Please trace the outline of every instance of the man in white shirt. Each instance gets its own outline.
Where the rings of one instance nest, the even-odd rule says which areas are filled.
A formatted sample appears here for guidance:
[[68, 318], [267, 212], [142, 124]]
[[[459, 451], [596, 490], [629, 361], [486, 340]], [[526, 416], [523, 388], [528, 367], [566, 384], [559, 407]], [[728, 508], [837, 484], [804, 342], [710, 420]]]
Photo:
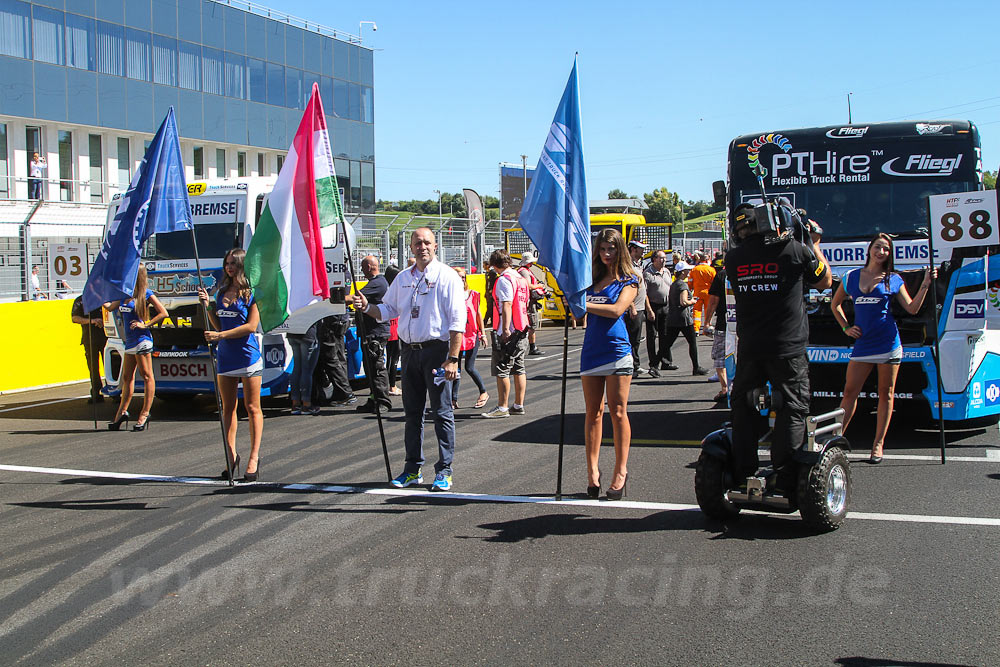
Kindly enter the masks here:
[[429, 397], [439, 449], [439, 459], [435, 466], [436, 475], [431, 490], [448, 492], [452, 487], [452, 463], [455, 445], [455, 431], [450, 382], [457, 377], [460, 348], [466, 325], [465, 288], [456, 272], [436, 259], [437, 245], [434, 234], [429, 228], [418, 228], [410, 236], [410, 248], [416, 263], [396, 276], [380, 305], [371, 305], [360, 292], [354, 296], [354, 307], [381, 322], [399, 317], [397, 329], [402, 349], [402, 374], [406, 461], [403, 473], [393, 480], [393, 486], [400, 488], [423, 483], [421, 467], [424, 463], [423, 448], [423, 413], [425, 397]]
[[41, 180], [43, 177], [43, 171], [48, 169], [46, 159], [39, 156], [39, 153], [35, 152], [29, 167], [29, 199], [37, 200], [41, 198]]

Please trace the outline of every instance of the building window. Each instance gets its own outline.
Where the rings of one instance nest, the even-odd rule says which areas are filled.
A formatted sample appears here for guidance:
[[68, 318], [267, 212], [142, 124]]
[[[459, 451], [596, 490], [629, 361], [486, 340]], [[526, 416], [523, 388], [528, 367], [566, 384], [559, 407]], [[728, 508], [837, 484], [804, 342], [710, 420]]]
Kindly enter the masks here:
[[172, 86], [178, 86], [177, 69], [177, 43], [175, 39], [154, 34], [152, 45], [152, 74], [154, 83]]
[[72, 139], [72, 131], [59, 130], [58, 135], [59, 177], [60, 201], [74, 201], [74, 169]]
[[201, 47], [187, 42], [178, 41], [178, 81], [180, 87], [192, 90], [201, 90]]
[[265, 63], [266, 81], [267, 92], [265, 101], [269, 104], [277, 106], [285, 106], [285, 67], [271, 63]]
[[265, 157], [264, 153], [258, 153], [257, 156], [258, 167], [257, 171], [259, 176], [266, 176], [266, 166]]
[[225, 92], [225, 70], [223, 52], [218, 50], [213, 49], [206, 47], [202, 47], [202, 91], [222, 96]]
[[247, 156], [246, 152], [237, 152], [237, 176], [242, 178], [247, 176]]
[[96, 32], [94, 19], [66, 13], [66, 64], [73, 68], [95, 71], [95, 36]]
[[64, 64], [64, 43], [63, 12], [42, 7], [34, 6], [32, 26], [33, 40], [33, 55], [35, 60], [60, 65]]
[[31, 42], [30, 4], [16, 0], [10, 0], [0, 5], [0, 54], [22, 58], [30, 58]]
[[360, 209], [361, 205], [361, 167], [360, 162], [354, 161], [350, 161], [350, 207], [356, 210]]
[[8, 178], [9, 174], [8, 161], [7, 136], [7, 125], [0, 122], [0, 198], [6, 199], [10, 197], [9, 182]]
[[[34, 154], [38, 153], [40, 157], [44, 157], [45, 153], [42, 147], [41, 140], [41, 128], [36, 126], [26, 126], [25, 131], [26, 161], [26, 173], [31, 174], [31, 164]], [[42, 177], [37, 179], [29, 178], [28, 182], [29, 188], [29, 199], [35, 199], [44, 198], [47, 191], [47, 169], [42, 171]], [[33, 192], [36, 187], [37, 191]]]
[[228, 176], [226, 165], [226, 154], [225, 149], [216, 149], [216, 165], [217, 177], [224, 178]]
[[129, 28], [126, 32], [126, 49], [125, 53], [126, 77], [146, 81], [151, 81], [151, 48], [150, 33]]
[[129, 138], [118, 137], [117, 142], [117, 170], [118, 174], [117, 181], [119, 188], [122, 192], [126, 191], [130, 181], [131, 168]]
[[194, 179], [204, 179], [204, 152], [202, 147], [195, 147], [193, 153], [193, 161]]
[[89, 134], [89, 141], [90, 192], [90, 198], [92, 203], [100, 203], [104, 201], [104, 185], [103, 164], [102, 139], [101, 135]]
[[276, 159], [277, 167], [277, 171], [280, 172], [283, 165], [285, 159], [285, 155], [278, 155]]
[[124, 54], [125, 50], [124, 41], [124, 30], [122, 26], [98, 21], [96, 25], [96, 60], [97, 72], [119, 76], [124, 76]]
[[225, 93], [227, 96], [239, 99], [247, 99], [247, 75], [246, 58], [240, 55], [236, 55], [227, 52], [225, 55]]

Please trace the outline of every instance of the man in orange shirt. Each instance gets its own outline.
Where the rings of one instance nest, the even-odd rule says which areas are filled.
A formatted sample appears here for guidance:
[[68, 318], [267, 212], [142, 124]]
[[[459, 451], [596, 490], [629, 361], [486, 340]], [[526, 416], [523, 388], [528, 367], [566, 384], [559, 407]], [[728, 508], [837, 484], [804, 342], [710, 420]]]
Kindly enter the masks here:
[[716, 271], [710, 266], [706, 255], [701, 252], [695, 252], [695, 266], [691, 271], [692, 290], [697, 302], [694, 309], [701, 312], [701, 332], [705, 335], [712, 335], [712, 330], [708, 319], [709, 315], [706, 311], [708, 299], [708, 291], [715, 277]]

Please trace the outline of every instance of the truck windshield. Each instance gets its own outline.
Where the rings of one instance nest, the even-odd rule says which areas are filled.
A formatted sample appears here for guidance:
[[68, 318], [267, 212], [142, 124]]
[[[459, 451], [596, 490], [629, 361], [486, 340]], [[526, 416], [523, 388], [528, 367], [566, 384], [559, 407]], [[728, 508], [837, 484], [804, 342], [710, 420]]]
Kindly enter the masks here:
[[[228, 250], [242, 245], [239, 237], [240, 223], [229, 223], [203, 223], [195, 224], [195, 235], [197, 239], [198, 254], [199, 258], [223, 258]], [[156, 234], [149, 238], [144, 248], [143, 259], [152, 260], [171, 260], [192, 259], [196, 256], [190, 230]]]
[[[977, 189], [977, 183], [969, 181], [914, 182], [836, 185], [822, 185], [785, 190], [778, 188], [768, 191], [768, 196], [781, 195], [787, 197], [795, 207], [805, 209], [809, 217], [819, 223], [824, 230], [824, 241], [868, 239], [880, 232], [906, 237], [924, 236], [928, 225], [927, 196], [952, 192], [963, 192]], [[755, 183], [752, 187], [734, 192], [734, 200], [740, 202], [761, 198]]]

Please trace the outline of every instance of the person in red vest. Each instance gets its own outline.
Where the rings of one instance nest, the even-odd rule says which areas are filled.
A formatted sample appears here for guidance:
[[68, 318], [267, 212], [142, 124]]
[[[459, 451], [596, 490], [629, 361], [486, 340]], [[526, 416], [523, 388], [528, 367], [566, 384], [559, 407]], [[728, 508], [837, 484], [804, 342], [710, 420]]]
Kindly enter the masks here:
[[529, 297], [528, 314], [530, 330], [528, 337], [528, 355], [535, 356], [543, 354], [536, 345], [536, 332], [540, 325], [540, 310], [546, 294], [545, 285], [538, 282], [530, 268], [537, 260], [536, 254], [529, 250], [523, 253], [517, 273], [527, 282], [529, 289]]
[[[492, 342], [492, 375], [497, 378], [498, 400], [496, 408], [481, 415], [486, 418], [499, 418], [525, 414], [524, 404], [526, 389], [525, 357], [528, 345], [527, 337], [530, 330], [528, 315], [529, 289], [528, 283], [512, 268], [512, 259], [504, 249], [493, 251], [490, 258], [491, 266], [497, 271], [498, 276], [492, 290], [494, 328]], [[514, 403], [507, 407], [512, 377], [514, 387]]]

